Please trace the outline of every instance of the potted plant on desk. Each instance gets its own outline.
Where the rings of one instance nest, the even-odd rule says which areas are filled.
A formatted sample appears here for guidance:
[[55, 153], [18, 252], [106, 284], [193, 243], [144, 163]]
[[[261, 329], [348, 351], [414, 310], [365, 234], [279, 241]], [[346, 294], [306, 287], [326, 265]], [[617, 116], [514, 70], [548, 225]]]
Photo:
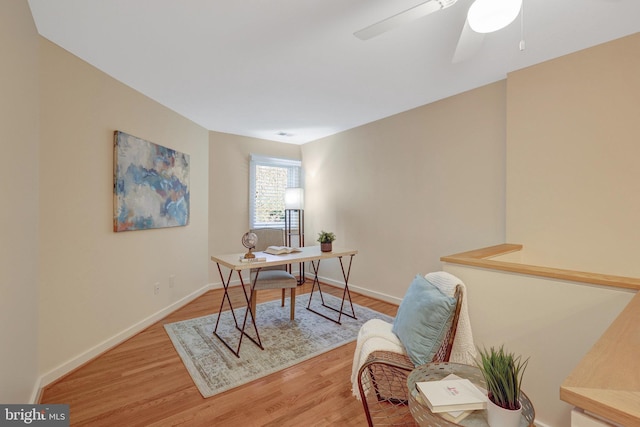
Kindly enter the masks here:
[[522, 408], [520, 401], [522, 378], [528, 362], [528, 358], [523, 361], [521, 357], [505, 351], [503, 345], [498, 349], [494, 348], [479, 350], [480, 360], [477, 364], [482, 373], [486, 383], [488, 397], [487, 408], [487, 417], [490, 427], [518, 427], [520, 424]]
[[334, 233], [332, 232], [321, 231], [317, 240], [320, 243], [322, 252], [331, 252], [332, 250], [332, 243], [336, 238]]

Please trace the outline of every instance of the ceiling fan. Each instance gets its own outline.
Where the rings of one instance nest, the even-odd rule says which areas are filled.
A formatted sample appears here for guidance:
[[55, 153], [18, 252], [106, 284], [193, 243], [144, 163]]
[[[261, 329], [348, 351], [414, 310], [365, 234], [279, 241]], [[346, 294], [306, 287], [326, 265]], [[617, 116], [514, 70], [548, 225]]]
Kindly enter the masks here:
[[[481, 47], [485, 34], [497, 31], [509, 25], [521, 12], [523, 0], [475, 0], [469, 9], [466, 20], [461, 32], [453, 59], [454, 63], [462, 61], [470, 57]], [[427, 0], [411, 8], [375, 23], [355, 32], [354, 35], [361, 40], [367, 40], [394, 29], [414, 20], [454, 5], [458, 0]], [[525, 49], [522, 40], [519, 49]]]

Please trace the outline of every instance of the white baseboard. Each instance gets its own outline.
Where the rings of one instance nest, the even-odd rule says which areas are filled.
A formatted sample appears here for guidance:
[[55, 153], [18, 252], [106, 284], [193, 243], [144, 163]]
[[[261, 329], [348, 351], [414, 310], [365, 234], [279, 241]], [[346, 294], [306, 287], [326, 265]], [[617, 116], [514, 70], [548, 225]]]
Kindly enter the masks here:
[[38, 403], [42, 388], [48, 385], [110, 349], [123, 342], [180, 308], [199, 297], [211, 289], [222, 288], [222, 284], [208, 284], [203, 287], [180, 299], [159, 311], [146, 318], [84, 352], [38, 378], [31, 396], [32, 403]]
[[[360, 294], [381, 300], [392, 304], [399, 305], [401, 301], [401, 298], [394, 297], [386, 294], [366, 289], [350, 283], [349, 285], [349, 289]], [[343, 281], [337, 280], [322, 276], [318, 276], [318, 279], [322, 282], [336, 287], [343, 288], [344, 286]], [[308, 282], [312, 282], [314, 278], [313, 273], [308, 272], [304, 275]], [[218, 289], [222, 288], [222, 282], [218, 282], [214, 284], [210, 284], [210, 289]], [[236, 286], [240, 284], [239, 278], [230, 281], [230, 286]], [[245, 277], [245, 284], [249, 283]]]
[[[39, 403], [43, 388], [110, 349], [125, 341], [178, 309], [191, 302], [211, 289], [222, 289], [222, 282], [210, 283], [146, 318], [108, 339], [41, 376], [37, 380], [30, 398], [30, 403], [35, 404]], [[366, 289], [350, 283], [349, 288], [355, 292], [374, 298], [394, 304], [399, 305], [402, 299], [382, 293]], [[344, 284], [340, 281], [320, 276], [319, 280], [323, 283], [342, 288]], [[540, 427], [552, 427], [546, 424], [536, 421], [535, 426]], [[240, 285], [240, 280], [232, 280], [231, 285]], [[307, 280], [313, 281], [313, 274], [306, 274]]]
[[37, 378], [28, 403], [34, 404], [38, 404], [40, 401], [43, 386], [42, 383], [42, 377], [38, 377], [40, 378]]
[[[34, 404], [39, 402], [43, 388], [57, 380], [110, 349], [125, 341], [158, 321], [212, 289], [219, 289], [223, 287], [221, 282], [208, 284], [157, 312], [75, 357], [39, 377], [34, 385], [30, 400]], [[369, 290], [350, 283], [350, 289], [364, 295], [398, 305], [401, 299], [378, 292]], [[318, 280], [336, 287], [344, 287], [343, 282], [320, 276]], [[230, 286], [240, 285], [239, 278], [231, 281]], [[306, 273], [307, 280], [313, 280], [313, 274]]]
[[[401, 301], [401, 298], [394, 297], [386, 294], [371, 290], [363, 288], [352, 283], [349, 284], [349, 289], [360, 294], [394, 304], [399, 305]], [[319, 276], [318, 278], [322, 283], [326, 283], [338, 287], [343, 288], [345, 284], [341, 281], [338, 281], [327, 277]], [[308, 273], [304, 275], [307, 279], [313, 281], [314, 277], [312, 273]]]

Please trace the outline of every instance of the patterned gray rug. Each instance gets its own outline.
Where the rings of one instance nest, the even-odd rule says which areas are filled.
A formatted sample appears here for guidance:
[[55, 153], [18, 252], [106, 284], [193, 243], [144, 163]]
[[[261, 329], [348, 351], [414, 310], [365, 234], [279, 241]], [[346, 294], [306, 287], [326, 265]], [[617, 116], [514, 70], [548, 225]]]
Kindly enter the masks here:
[[[354, 304], [357, 320], [343, 315], [340, 326], [306, 309], [309, 298], [309, 293], [297, 296], [295, 319], [292, 323], [289, 319], [290, 308], [287, 297], [284, 308], [280, 306], [280, 299], [257, 305], [256, 319], [264, 350], [260, 349], [244, 336], [239, 359], [230, 352], [218, 338], [213, 335], [217, 314], [164, 325], [169, 336], [194, 382], [204, 397], [209, 397], [291, 366], [355, 340], [361, 325], [368, 320], [374, 318], [392, 321], [391, 317], [362, 306]], [[236, 329], [230, 311], [223, 311], [217, 331], [235, 350], [240, 334]], [[321, 300], [315, 293], [312, 308], [333, 317], [335, 313], [314, 303]], [[324, 294], [326, 304], [338, 308], [340, 299]], [[245, 308], [235, 309], [239, 320], [243, 319]], [[246, 331], [254, 337], [254, 329], [248, 322]]]

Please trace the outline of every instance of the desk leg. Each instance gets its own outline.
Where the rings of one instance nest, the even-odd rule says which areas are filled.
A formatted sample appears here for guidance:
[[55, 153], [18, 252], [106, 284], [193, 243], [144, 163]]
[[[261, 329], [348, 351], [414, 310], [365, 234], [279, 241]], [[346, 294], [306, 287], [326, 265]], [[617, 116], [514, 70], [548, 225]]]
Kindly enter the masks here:
[[[226, 280], [223, 275], [219, 264], [217, 265], [224, 289], [224, 294], [222, 299], [213, 333], [238, 359], [243, 336], [246, 336], [260, 348], [264, 349], [261, 343], [254, 315], [251, 309], [251, 304], [252, 300], [247, 294], [240, 270], [238, 273], [247, 305], [242, 325], [242, 327], [240, 327], [232, 305], [228, 290], [233, 271], [231, 270]], [[237, 349], [234, 350], [224, 338], [217, 333], [219, 323], [223, 310], [225, 300], [228, 302], [230, 311], [234, 321], [236, 329], [240, 331], [240, 337], [238, 343]], [[256, 335], [257, 340], [250, 336], [245, 331], [247, 320], [250, 314]], [[255, 279], [251, 286], [251, 290], [255, 289]]]
[[228, 292], [229, 285], [230, 281], [233, 271], [231, 269], [225, 282], [225, 280], [219, 264], [217, 264], [218, 269], [224, 289], [224, 293], [218, 313], [219, 313], [214, 330], [214, 334], [216, 334], [220, 318], [220, 313], [222, 313], [225, 300], [228, 302], [236, 327], [238, 327], [237, 321]]
[[[318, 259], [317, 265], [314, 261], [310, 261], [314, 274], [314, 278], [311, 292], [307, 308], [307, 310], [311, 311], [323, 317], [336, 323], [341, 324], [341, 316], [344, 315], [357, 320], [348, 287], [348, 283], [352, 261], [354, 255], [350, 255], [348, 268], [346, 273], [341, 255], [339, 258], [344, 281], [344, 289], [341, 304], [339, 310], [335, 308], [325, 304], [321, 288], [321, 285], [318, 278], [318, 273], [320, 262]], [[338, 313], [338, 317], [337, 320], [329, 317], [322, 313], [310, 308], [316, 285], [317, 285], [321, 300], [321, 305]], [[351, 310], [351, 314], [344, 311], [344, 305], [346, 297], [348, 299]]]
[[[345, 285], [344, 287], [342, 301], [339, 314], [338, 322], [342, 314], [357, 320], [355, 313], [348, 285], [353, 257], [355, 255], [351, 255], [349, 259], [348, 271], [345, 273], [342, 256], [339, 259], [343, 276]], [[347, 296], [351, 310], [352, 316], [343, 311], [344, 304], [345, 300], [345, 296]]]

